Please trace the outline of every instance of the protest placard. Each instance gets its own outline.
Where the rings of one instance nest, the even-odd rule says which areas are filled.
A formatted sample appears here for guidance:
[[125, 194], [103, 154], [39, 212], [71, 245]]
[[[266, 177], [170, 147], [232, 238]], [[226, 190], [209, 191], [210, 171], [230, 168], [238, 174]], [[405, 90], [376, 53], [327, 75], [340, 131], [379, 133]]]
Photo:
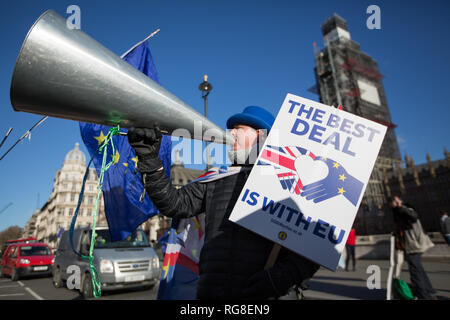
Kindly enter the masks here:
[[255, 164], [232, 212], [229, 219], [234, 222], [273, 241], [333, 271], [337, 268], [338, 262], [361, 201], [386, 132], [387, 127], [377, 123], [336, 108], [290, 94], [285, 99]]

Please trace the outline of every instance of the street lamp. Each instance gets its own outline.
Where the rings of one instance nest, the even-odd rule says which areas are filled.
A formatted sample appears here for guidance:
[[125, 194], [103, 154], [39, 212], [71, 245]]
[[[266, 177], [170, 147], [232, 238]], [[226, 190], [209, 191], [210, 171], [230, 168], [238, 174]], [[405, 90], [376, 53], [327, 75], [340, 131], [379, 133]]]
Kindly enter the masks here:
[[202, 97], [204, 100], [205, 115], [206, 119], [208, 117], [207, 108], [207, 97], [212, 89], [212, 85], [208, 82], [207, 83], [208, 76], [206, 75], [205, 74], [203, 78], [204, 80], [199, 86], [199, 90], [202, 91]]
[[[204, 109], [205, 117], [208, 118], [207, 101], [207, 97], [212, 89], [212, 85], [208, 82], [207, 83], [208, 77], [209, 76], [205, 75], [203, 77], [203, 82], [199, 85], [199, 89], [202, 93], [202, 97], [204, 100]], [[210, 161], [210, 157], [208, 147], [208, 142], [206, 142], [206, 148], [205, 148], [207, 159], [207, 171], [211, 166]]]

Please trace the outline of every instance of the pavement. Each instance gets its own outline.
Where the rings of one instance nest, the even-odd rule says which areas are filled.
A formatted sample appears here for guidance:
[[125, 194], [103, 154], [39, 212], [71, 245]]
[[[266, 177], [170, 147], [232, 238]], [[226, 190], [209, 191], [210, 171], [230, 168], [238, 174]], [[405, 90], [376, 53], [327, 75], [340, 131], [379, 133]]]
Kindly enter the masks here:
[[[340, 268], [335, 272], [326, 269], [321, 267], [315, 275], [309, 282], [309, 289], [304, 292], [305, 299], [312, 300], [386, 300], [387, 291], [386, 287], [388, 274], [390, 265], [388, 260], [356, 260], [356, 271], [346, 271]], [[423, 264], [424, 268], [434, 288], [437, 292], [437, 296], [438, 300], [450, 300], [450, 259], [436, 258], [423, 258]], [[410, 278], [407, 262], [402, 265], [401, 279], [410, 284]], [[377, 275], [379, 280], [379, 288], [376, 288]], [[375, 286], [375, 288], [369, 289], [368, 282], [371, 287]]]

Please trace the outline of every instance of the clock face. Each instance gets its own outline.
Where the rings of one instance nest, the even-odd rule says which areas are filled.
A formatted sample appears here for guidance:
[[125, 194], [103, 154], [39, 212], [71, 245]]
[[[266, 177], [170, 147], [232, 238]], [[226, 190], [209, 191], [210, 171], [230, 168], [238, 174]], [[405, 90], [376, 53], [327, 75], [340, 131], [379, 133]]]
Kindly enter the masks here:
[[379, 96], [377, 87], [374, 85], [370, 83], [360, 80], [357, 81], [360, 93], [360, 96], [362, 100], [366, 101], [379, 106], [381, 104]]
[[328, 38], [329, 41], [333, 41], [339, 39], [345, 39], [349, 40], [351, 39], [350, 34], [349, 32], [339, 27], [337, 27], [331, 31], [327, 34]]

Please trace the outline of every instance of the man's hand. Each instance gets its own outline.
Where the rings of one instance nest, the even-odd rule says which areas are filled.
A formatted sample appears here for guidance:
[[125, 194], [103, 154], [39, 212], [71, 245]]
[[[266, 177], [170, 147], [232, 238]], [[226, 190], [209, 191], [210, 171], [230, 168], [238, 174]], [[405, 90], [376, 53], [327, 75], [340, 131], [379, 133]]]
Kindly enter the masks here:
[[290, 275], [286, 274], [283, 268], [280, 268], [277, 264], [273, 267], [268, 269], [262, 270], [250, 277], [246, 284], [246, 287], [242, 290], [243, 299], [260, 299], [277, 298], [281, 296], [286, 294], [289, 289], [293, 284]]
[[137, 128], [132, 127], [128, 131], [127, 137], [130, 144], [133, 148], [138, 156], [146, 156], [157, 157], [158, 155], [161, 143], [161, 138], [162, 136], [160, 130], [157, 128]]
[[274, 287], [273, 280], [271, 277], [269, 270], [263, 270], [250, 277], [246, 284], [246, 288], [243, 289], [242, 294], [242, 299], [266, 299], [274, 297], [278, 297], [279, 295]]
[[129, 143], [134, 150], [138, 158], [138, 168], [141, 173], [146, 173], [158, 170], [162, 167], [161, 161], [158, 155], [161, 143], [162, 136], [161, 131], [157, 128], [137, 128], [131, 127], [128, 131], [127, 135]]
[[320, 202], [339, 195], [343, 195], [348, 200], [355, 206], [356, 206], [364, 184], [360, 181], [349, 174], [343, 167], [343, 166], [331, 159], [327, 159], [320, 157], [316, 157], [316, 160], [324, 162], [329, 167], [328, 175], [323, 179], [307, 185], [303, 187], [301, 195], [302, 197], [306, 197], [306, 200], [312, 200], [316, 203]]

